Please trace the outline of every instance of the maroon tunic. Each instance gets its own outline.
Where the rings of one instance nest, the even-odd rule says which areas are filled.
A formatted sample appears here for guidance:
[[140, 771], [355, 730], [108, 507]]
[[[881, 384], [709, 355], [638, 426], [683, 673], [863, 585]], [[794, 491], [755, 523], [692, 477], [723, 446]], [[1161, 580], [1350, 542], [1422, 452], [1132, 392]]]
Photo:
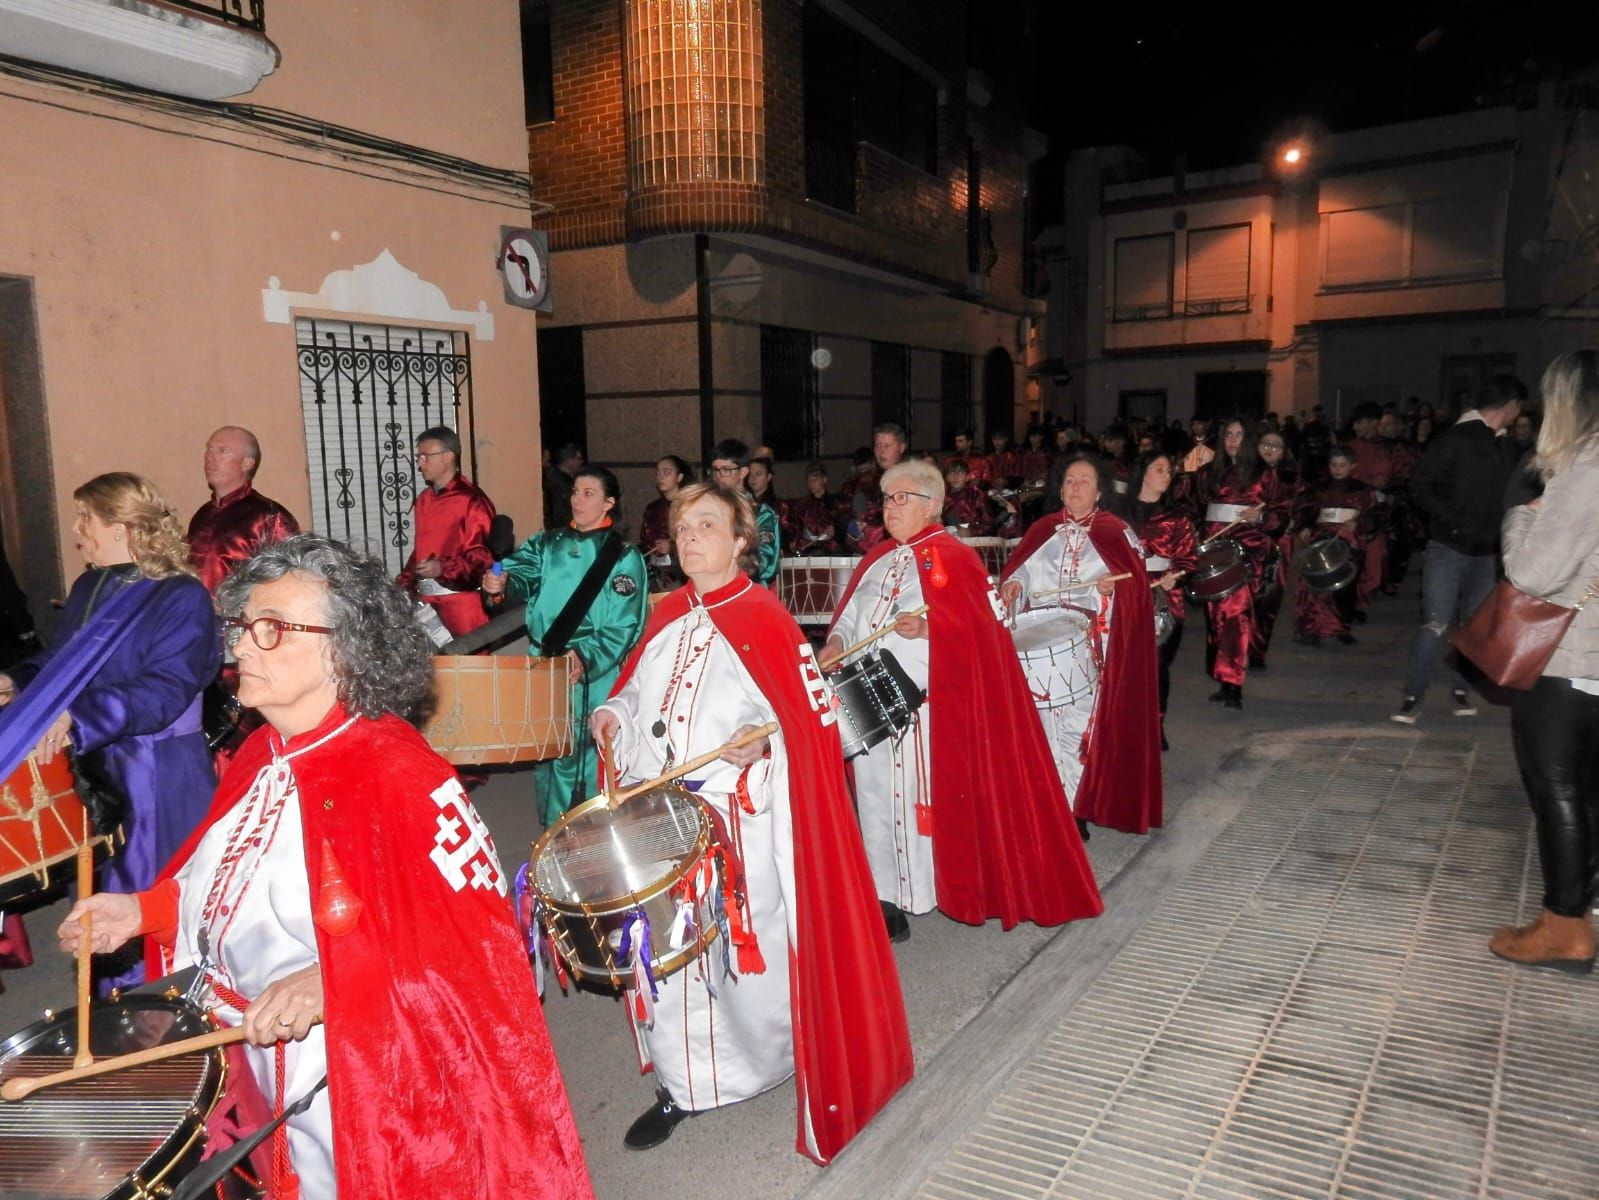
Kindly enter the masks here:
[[[423, 603], [434, 606], [447, 630], [458, 637], [487, 623], [488, 618], [479, 591], [479, 582], [495, 560], [488, 546], [488, 533], [497, 510], [486, 494], [459, 472], [443, 488], [424, 487], [414, 503], [414, 546], [395, 583]], [[438, 558], [441, 569], [435, 583], [451, 594], [429, 594], [414, 567], [429, 556]]]
[[862, 554], [883, 542], [887, 537], [882, 517], [881, 475], [875, 465], [869, 473], [852, 477], [842, 485], [839, 497], [846, 553]]
[[203, 584], [214, 594], [219, 584], [235, 566], [247, 559], [263, 546], [300, 532], [296, 520], [282, 505], [256, 492], [247, 482], [243, 487], [223, 497], [215, 497], [195, 513], [188, 527], [189, 558]]
[[[1251, 564], [1250, 582], [1221, 601], [1207, 603], [1207, 644], [1210, 674], [1217, 682], [1242, 686], [1247, 673], [1249, 648], [1254, 626], [1254, 598], [1270, 542], [1261, 525], [1238, 525], [1227, 533], [1242, 546]], [[1267, 502], [1264, 482], [1260, 476], [1248, 481], [1236, 467], [1231, 467], [1219, 478], [1209, 469], [1194, 476], [1196, 521], [1205, 539], [1216, 535], [1229, 523], [1205, 521], [1205, 510], [1211, 503], [1253, 507]]]
[[[1299, 505], [1298, 522], [1301, 528], [1311, 530], [1314, 541], [1334, 535], [1350, 543], [1356, 563], [1361, 563], [1361, 554], [1375, 531], [1377, 504], [1375, 492], [1370, 486], [1353, 478], [1342, 480], [1329, 480], [1318, 488], [1304, 491]], [[1294, 605], [1296, 633], [1308, 636], [1337, 636], [1348, 632], [1348, 626], [1336, 602], [1336, 594], [1314, 592], [1301, 579], [1297, 582]], [[1336, 524], [1321, 523], [1319, 516], [1321, 510], [1335, 508], [1357, 509], [1359, 513], [1353, 531]]]
[[1263, 575], [1261, 591], [1257, 598], [1250, 648], [1251, 656], [1263, 660], [1269, 647], [1288, 581], [1294, 546], [1295, 519], [1301, 486], [1295, 474], [1282, 472], [1279, 468], [1268, 467], [1262, 473], [1262, 486], [1266, 507], [1261, 526], [1277, 555], [1274, 563], [1268, 558], [1265, 569], [1271, 571], [1271, 579]]
[[793, 554], [803, 556], [836, 556], [842, 553], [841, 540], [839, 534], [841, 508], [839, 496], [826, 494], [819, 498], [808, 493], [802, 497], [783, 502], [781, 514], [784, 544], [793, 548]]
[[946, 526], [971, 526], [969, 537], [987, 535], [994, 521], [994, 509], [983, 488], [971, 481], [960, 488], [946, 493], [942, 519]]

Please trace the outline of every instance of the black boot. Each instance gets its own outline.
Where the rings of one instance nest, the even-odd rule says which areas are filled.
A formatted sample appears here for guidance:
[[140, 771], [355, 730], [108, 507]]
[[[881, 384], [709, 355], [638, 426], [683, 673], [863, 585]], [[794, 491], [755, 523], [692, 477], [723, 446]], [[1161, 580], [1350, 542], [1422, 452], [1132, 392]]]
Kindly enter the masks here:
[[1160, 739], [1162, 752], [1169, 751], [1169, 744], [1164, 726], [1164, 715], [1163, 713], [1160, 722]]
[[1084, 818], [1074, 818], [1081, 840], [1086, 844], [1090, 839], [1090, 825]]
[[654, 1104], [632, 1123], [624, 1136], [624, 1146], [634, 1150], [643, 1150], [655, 1147], [667, 1141], [677, 1125], [695, 1114], [678, 1106], [665, 1088], [659, 1088]]
[[1263, 671], [1268, 669], [1267, 661], [1263, 655], [1251, 653], [1249, 657], [1249, 669], [1259, 671]]
[[1228, 684], [1223, 686], [1227, 692], [1223, 702], [1225, 708], [1235, 710], [1242, 710], [1242, 685]]
[[1229, 685], [1223, 683], [1219, 685], [1217, 690], [1208, 697], [1209, 703], [1225, 703], [1229, 695]]
[[902, 943], [909, 940], [911, 933], [907, 917], [904, 911], [896, 905], [887, 901], [879, 901], [891, 943]]

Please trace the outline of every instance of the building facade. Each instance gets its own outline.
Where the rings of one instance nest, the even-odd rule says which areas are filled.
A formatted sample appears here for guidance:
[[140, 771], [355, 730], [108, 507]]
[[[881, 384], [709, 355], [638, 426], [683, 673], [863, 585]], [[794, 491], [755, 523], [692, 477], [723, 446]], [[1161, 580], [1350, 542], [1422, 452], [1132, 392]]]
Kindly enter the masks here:
[[39, 616], [81, 567], [73, 550], [71, 491], [96, 473], [124, 468], [152, 477], [184, 519], [207, 498], [200, 457], [207, 432], [224, 423], [250, 427], [264, 446], [258, 485], [313, 528], [369, 547], [397, 566], [408, 546], [415, 432], [439, 421], [457, 427], [468, 445], [466, 465], [525, 532], [540, 523], [534, 313], [507, 305], [495, 257], [503, 227], [530, 224], [516, 6], [509, 0], [461, 6], [402, 0], [375, 6], [289, 4], [251, 0], [68, 0], [48, 6], [0, 0], [0, 95], [0, 175], [7, 183], [0, 219], [0, 364], [6, 453], [0, 492], [6, 547]]
[[[1018, 73], [996, 70], [1026, 37], [1027, 2], [922, 4], [901, 0], [560, 0], [526, 5], [530, 99], [544, 92], [546, 108], [530, 103], [530, 159], [535, 191], [547, 203], [554, 309], [539, 331], [545, 439], [582, 443], [591, 459], [618, 466], [631, 497], [647, 500], [652, 463], [667, 452], [699, 460], [719, 438], [734, 437], [775, 450], [783, 494], [795, 494], [806, 461], [827, 459], [836, 481], [875, 423], [893, 419], [908, 427], [915, 447], [942, 446], [961, 425], [1013, 427], [1024, 419], [1021, 356], [1030, 315], [1042, 309], [1027, 294], [1026, 177], [1044, 142], [1022, 126]], [[547, 91], [536, 76], [547, 61]]]
[[1121, 417], [1305, 412], [1318, 403], [1330, 419], [1346, 420], [1356, 403], [1421, 401], [1458, 413], [1489, 374], [1509, 371], [1533, 385], [1551, 356], [1595, 343], [1593, 253], [1599, 192], [1591, 181], [1599, 146], [1599, 111], [1593, 87], [1569, 83], [1543, 86], [1535, 102], [1328, 136], [1302, 146], [1299, 164], [1283, 163], [1277, 146], [1270, 163], [1147, 179], [1137, 154], [1125, 146], [1079, 151], [1067, 166], [1067, 222], [1042, 238], [1050, 289], [1044, 357], [1037, 368], [1049, 409], [1097, 428]]

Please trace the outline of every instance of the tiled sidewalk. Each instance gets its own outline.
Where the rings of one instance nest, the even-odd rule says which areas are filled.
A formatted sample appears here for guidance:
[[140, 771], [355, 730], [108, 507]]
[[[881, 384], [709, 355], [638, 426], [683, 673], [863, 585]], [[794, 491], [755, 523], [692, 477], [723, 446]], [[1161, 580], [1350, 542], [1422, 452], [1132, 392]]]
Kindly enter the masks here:
[[1484, 940], [1496, 923], [1537, 912], [1540, 877], [1525, 804], [1509, 750], [1485, 749], [1469, 737], [1373, 734], [1257, 742], [1250, 754], [1276, 758], [1239, 811], [975, 1122], [924, 1179], [915, 1195], [935, 1200], [983, 1198], [1346, 1197], [1440, 1200], [1446, 1197], [1599, 1197], [1599, 981], [1510, 967], [1488, 956]]

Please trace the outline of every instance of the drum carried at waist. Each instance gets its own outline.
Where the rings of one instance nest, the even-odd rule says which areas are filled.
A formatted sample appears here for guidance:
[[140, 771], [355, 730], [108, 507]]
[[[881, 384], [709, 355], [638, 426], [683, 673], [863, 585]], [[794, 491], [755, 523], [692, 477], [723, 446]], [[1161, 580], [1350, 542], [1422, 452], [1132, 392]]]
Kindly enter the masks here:
[[1097, 684], [1098, 673], [1089, 641], [1093, 613], [1069, 605], [1024, 610], [1016, 614], [1012, 637], [1029, 690], [1036, 704], [1048, 708], [1071, 704], [1092, 694]]
[[1328, 594], [1342, 589], [1354, 581], [1360, 570], [1348, 542], [1336, 536], [1330, 536], [1312, 542], [1295, 556], [1294, 566], [1309, 589], [1314, 592]]
[[720, 866], [713, 855], [712, 818], [706, 806], [683, 787], [672, 784], [631, 796], [613, 808], [607, 796], [594, 797], [568, 812], [533, 844], [528, 877], [537, 898], [536, 911], [566, 969], [575, 977], [620, 988], [633, 981], [635, 955], [645, 955], [655, 978], [670, 975], [698, 957], [718, 935], [721, 903]]
[[875, 746], [890, 738], [897, 738], [910, 728], [926, 698], [926, 691], [915, 683], [889, 650], [867, 652], [832, 676], [832, 686], [839, 703], [838, 715], [844, 758], [848, 760], [867, 753]]
[[1157, 645], [1165, 645], [1176, 632], [1180, 618], [1174, 610], [1171, 595], [1163, 589], [1155, 588], [1154, 605], [1155, 640]]
[[550, 658], [484, 654], [433, 657], [435, 710], [422, 732], [427, 741], [445, 760], [454, 764], [511, 763], [552, 759], [570, 753], [574, 744], [570, 710], [569, 664], [565, 657]]
[[54, 886], [71, 878], [78, 849], [86, 843], [94, 846], [96, 860], [102, 860], [113, 852], [113, 837], [98, 831], [75, 788], [74, 777], [64, 755], [58, 755], [48, 764], [39, 764], [31, 753], [0, 786], [0, 910], [31, 906], [28, 901], [46, 898]]
[[1188, 574], [1187, 587], [1189, 597], [1197, 602], [1217, 602], [1227, 598], [1248, 584], [1250, 577], [1250, 563], [1242, 544], [1230, 537], [1218, 537], [1206, 542], [1198, 548], [1196, 567]]

